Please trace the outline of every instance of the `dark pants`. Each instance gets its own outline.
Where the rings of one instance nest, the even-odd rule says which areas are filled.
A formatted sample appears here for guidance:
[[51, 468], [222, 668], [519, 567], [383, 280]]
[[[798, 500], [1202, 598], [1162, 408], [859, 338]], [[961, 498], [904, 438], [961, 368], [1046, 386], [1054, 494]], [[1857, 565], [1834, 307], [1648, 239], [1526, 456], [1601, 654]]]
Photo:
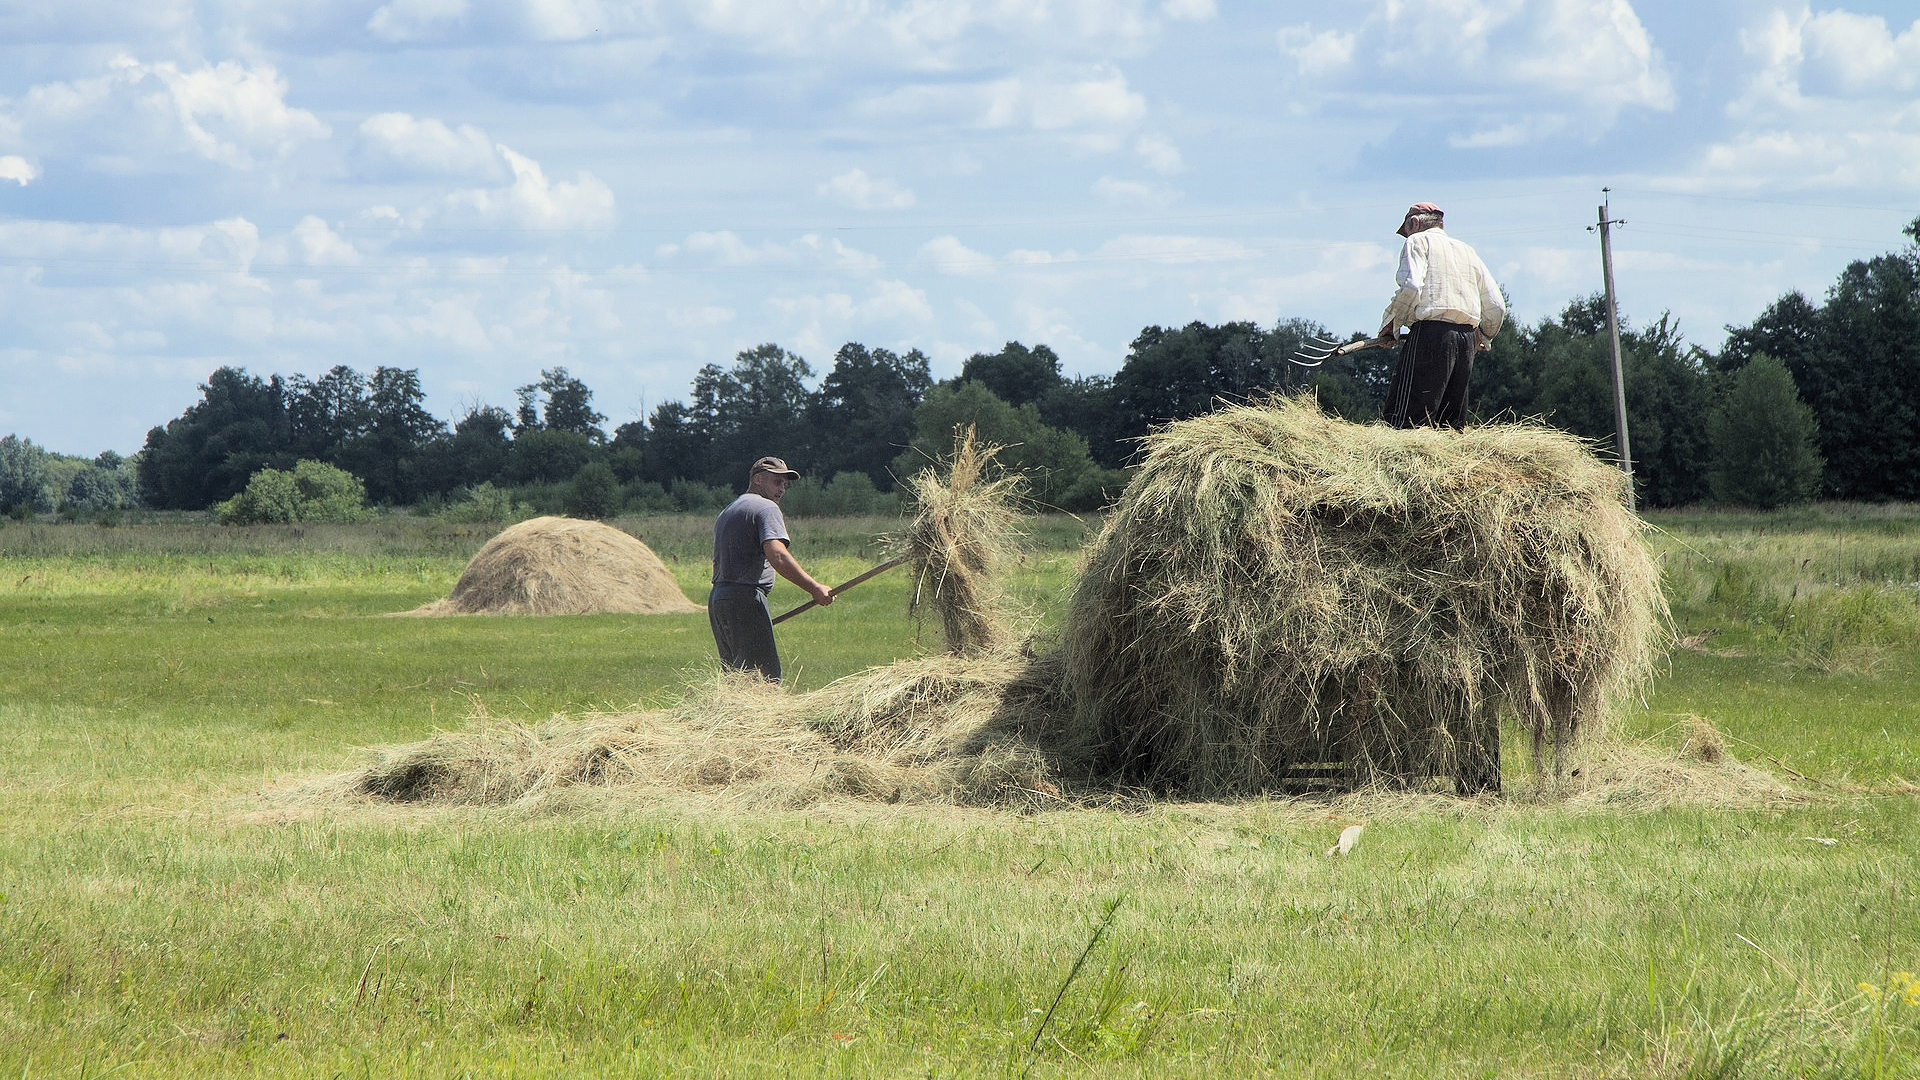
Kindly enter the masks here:
[[767, 679], [778, 682], [782, 676], [766, 594], [752, 585], [722, 584], [713, 586], [708, 598], [710, 624], [722, 664], [733, 670], [757, 670]]
[[1383, 418], [1392, 427], [1441, 426], [1463, 429], [1467, 412], [1468, 387], [1477, 340], [1476, 327], [1433, 320], [1415, 323], [1400, 355], [1399, 362], [1388, 389]]

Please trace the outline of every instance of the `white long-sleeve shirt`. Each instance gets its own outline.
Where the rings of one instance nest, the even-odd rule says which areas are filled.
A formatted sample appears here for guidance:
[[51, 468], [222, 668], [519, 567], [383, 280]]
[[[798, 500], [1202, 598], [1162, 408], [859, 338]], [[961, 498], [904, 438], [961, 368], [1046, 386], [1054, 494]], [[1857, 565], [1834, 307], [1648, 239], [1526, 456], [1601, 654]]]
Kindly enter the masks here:
[[1443, 228], [1433, 227], [1407, 237], [1403, 248], [1396, 277], [1399, 288], [1383, 315], [1382, 328], [1391, 332], [1420, 321], [1437, 320], [1476, 327], [1485, 338], [1492, 339], [1505, 320], [1504, 301], [1494, 277], [1472, 247], [1445, 234]]

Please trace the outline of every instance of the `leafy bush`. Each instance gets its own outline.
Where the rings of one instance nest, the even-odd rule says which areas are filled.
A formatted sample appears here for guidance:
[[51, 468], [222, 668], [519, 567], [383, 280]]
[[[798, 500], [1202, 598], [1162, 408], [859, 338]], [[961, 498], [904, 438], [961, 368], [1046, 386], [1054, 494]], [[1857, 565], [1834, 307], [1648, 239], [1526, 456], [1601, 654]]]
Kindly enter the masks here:
[[311, 460], [300, 460], [291, 472], [268, 468], [254, 473], [241, 493], [214, 506], [217, 522], [239, 525], [303, 522], [351, 522], [369, 519], [365, 489], [360, 479], [334, 466]]
[[629, 511], [639, 513], [669, 513], [677, 510], [676, 503], [666, 487], [657, 482], [643, 480], [630, 483], [623, 490], [625, 506]]
[[624, 499], [620, 484], [610, 465], [603, 462], [590, 462], [576, 473], [569, 487], [565, 501], [565, 508], [569, 516], [578, 518], [599, 519], [611, 518], [620, 512], [623, 507]]
[[787, 512], [802, 516], [892, 515], [900, 510], [900, 495], [880, 492], [870, 477], [864, 472], [840, 472], [824, 484], [812, 477], [803, 477], [792, 484], [785, 494], [782, 505]]
[[726, 506], [736, 497], [734, 492], [727, 487], [705, 484], [698, 481], [684, 478], [674, 480], [668, 490], [676, 510], [684, 512], [716, 512]]
[[446, 521], [468, 524], [516, 522], [533, 516], [533, 508], [515, 498], [512, 491], [496, 487], [491, 482], [483, 482], [466, 491], [464, 498], [441, 509], [436, 515]]

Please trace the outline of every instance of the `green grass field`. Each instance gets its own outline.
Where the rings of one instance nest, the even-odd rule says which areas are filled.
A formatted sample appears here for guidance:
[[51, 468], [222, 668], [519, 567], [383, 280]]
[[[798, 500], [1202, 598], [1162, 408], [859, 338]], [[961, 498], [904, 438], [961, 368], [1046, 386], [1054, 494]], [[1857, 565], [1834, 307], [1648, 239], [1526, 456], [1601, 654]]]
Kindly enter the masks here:
[[[277, 795], [296, 781], [360, 764], [367, 747], [412, 741], [485, 715], [523, 721], [669, 702], [711, 668], [705, 616], [386, 619], [444, 594], [491, 529], [398, 517], [367, 526], [232, 530], [185, 524], [0, 527], [0, 1078], [132, 1076], [885, 1076], [1896, 1077], [1920, 1075], [1920, 795], [1920, 510], [1829, 506], [1788, 515], [1656, 516], [1683, 649], [1617, 737], [1671, 748], [1696, 716], [1712, 720], [1737, 758], [1793, 780], [1809, 798], [1776, 808], [1605, 810], [1532, 799], [1522, 771], [1503, 805], [1432, 799], [1166, 804], [1145, 812], [967, 810], [849, 805], [779, 813], [649, 805], [597, 792], [527, 810], [343, 806], [293, 813]], [[800, 689], [938, 646], [906, 620], [907, 580], [895, 573], [781, 627], [788, 670]], [[1088, 526], [1065, 518], [1036, 522], [1014, 585], [1042, 620], [1058, 612]], [[808, 568], [836, 582], [871, 564], [883, 520], [794, 522]], [[690, 597], [704, 593], [706, 520], [660, 518], [622, 522], [667, 558]], [[1326, 855], [1343, 826], [1368, 826], [1347, 858]]]

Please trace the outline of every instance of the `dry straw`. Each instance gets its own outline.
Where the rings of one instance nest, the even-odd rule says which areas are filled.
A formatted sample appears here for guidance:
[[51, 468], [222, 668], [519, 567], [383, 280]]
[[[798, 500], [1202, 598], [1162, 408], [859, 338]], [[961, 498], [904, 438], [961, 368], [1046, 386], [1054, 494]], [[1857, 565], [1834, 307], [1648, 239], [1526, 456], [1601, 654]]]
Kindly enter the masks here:
[[694, 688], [682, 706], [653, 712], [600, 715], [530, 727], [478, 718], [470, 729], [375, 753], [370, 766], [331, 785], [384, 800], [462, 805], [534, 804], [563, 789], [602, 786], [644, 791], [665, 798], [697, 797], [750, 807], [795, 807], [841, 796], [885, 802], [964, 804], [1030, 802], [1058, 795], [1046, 761], [1032, 749], [982, 736], [1019, 664], [1005, 657], [961, 658], [941, 656], [876, 668], [807, 694], [792, 694], [754, 676], [726, 673]]
[[999, 578], [1014, 541], [1023, 478], [998, 469], [993, 459], [1003, 447], [980, 442], [972, 425], [955, 432], [953, 455], [938, 467], [925, 468], [905, 482], [915, 513], [901, 538], [916, 576], [911, 608], [917, 616], [930, 606], [938, 616], [950, 652], [956, 655], [978, 655], [1004, 648], [1014, 636], [1009, 606]]
[[1668, 639], [1665, 605], [1638, 519], [1626, 509], [1627, 479], [1572, 436], [1536, 424], [1491, 425], [1460, 432], [1355, 425], [1325, 416], [1311, 399], [1295, 397], [1220, 411], [1159, 430], [1147, 439], [1145, 460], [1098, 539], [1072, 601], [1063, 648], [1065, 693], [1073, 703], [1072, 731], [1089, 774], [1202, 796], [1234, 796], [1279, 788], [1330, 765], [1348, 784], [1452, 776], [1463, 791], [1497, 790], [1500, 716], [1515, 715], [1532, 737], [1536, 766], [1550, 749], [1557, 769], [1575, 737], [1599, 729], [1615, 706], [1644, 684]]
[[548, 516], [517, 523], [492, 538], [470, 561], [448, 597], [405, 614], [420, 615], [508, 614], [537, 615], [608, 613], [687, 613], [705, 610], [684, 596], [660, 558], [640, 540], [614, 527], [596, 522]]

